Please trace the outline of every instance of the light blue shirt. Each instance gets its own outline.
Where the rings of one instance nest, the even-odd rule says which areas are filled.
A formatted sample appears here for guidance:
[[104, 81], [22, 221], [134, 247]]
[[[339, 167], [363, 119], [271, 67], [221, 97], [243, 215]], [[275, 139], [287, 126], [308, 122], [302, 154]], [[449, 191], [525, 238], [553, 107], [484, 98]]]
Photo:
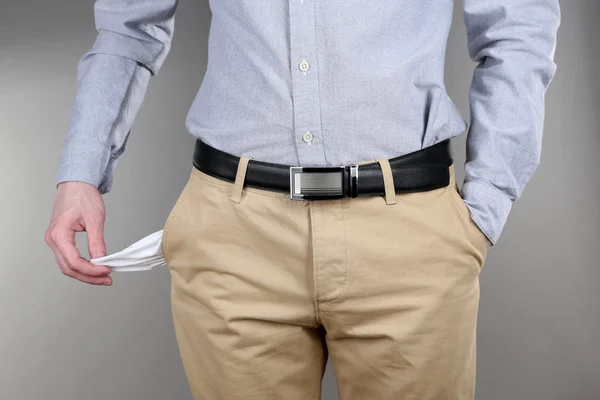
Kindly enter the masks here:
[[[444, 88], [444, 59], [453, 10], [453, 0], [209, 0], [212, 16], [208, 45], [208, 64], [202, 83], [185, 122], [189, 133], [226, 152], [250, 156], [256, 160], [306, 166], [335, 166], [405, 154], [461, 134], [468, 129], [466, 175], [461, 194], [476, 224], [493, 244], [497, 242], [514, 201], [518, 199], [539, 164], [544, 116], [544, 96], [557, 68], [553, 60], [560, 17], [558, 0], [462, 0], [463, 13], [468, 35], [468, 52], [476, 64], [469, 94], [471, 113], [470, 126], [463, 118]], [[115, 165], [123, 153], [136, 115], [142, 103], [150, 78], [158, 73], [167, 56], [173, 36], [177, 0], [96, 0], [94, 10], [98, 36], [90, 51], [83, 55], [78, 66], [77, 93], [56, 182], [81, 181], [95, 185], [101, 193], [110, 192]]]

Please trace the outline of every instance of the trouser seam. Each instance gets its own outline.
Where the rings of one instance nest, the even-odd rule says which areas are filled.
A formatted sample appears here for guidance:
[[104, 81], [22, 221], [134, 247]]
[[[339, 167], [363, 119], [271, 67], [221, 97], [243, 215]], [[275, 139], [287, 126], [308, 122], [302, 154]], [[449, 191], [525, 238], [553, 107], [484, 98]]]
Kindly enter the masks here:
[[[329, 299], [322, 302], [325, 303], [331, 302], [339, 299], [345, 290], [347, 283], [348, 272], [349, 268], [348, 263], [348, 252], [347, 237], [347, 233], [345, 221], [344, 206], [344, 200], [340, 200], [341, 202], [342, 224], [344, 235], [344, 265], [345, 269], [344, 274], [344, 280], [341, 288], [338, 294], [334, 298]], [[353, 201], [350, 198], [349, 201]]]
[[309, 202], [309, 210], [311, 227], [311, 231], [312, 239], [311, 237], [312, 257], [313, 281], [314, 302], [315, 308], [315, 318], [317, 323], [321, 324], [320, 311], [318, 296], [318, 263], [316, 255], [316, 245], [318, 241], [317, 230], [315, 222], [314, 213], [315, 211], [312, 203]]

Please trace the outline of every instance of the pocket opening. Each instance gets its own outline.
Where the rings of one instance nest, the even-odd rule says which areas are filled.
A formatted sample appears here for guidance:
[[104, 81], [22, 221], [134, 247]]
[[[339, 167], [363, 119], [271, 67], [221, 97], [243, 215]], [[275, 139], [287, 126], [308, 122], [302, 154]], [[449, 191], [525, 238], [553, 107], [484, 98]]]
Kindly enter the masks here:
[[177, 199], [167, 217], [163, 225], [163, 235], [162, 240], [161, 247], [165, 261], [168, 267], [170, 263], [170, 258], [168, 250], [168, 246], [169, 234], [172, 223], [182, 205], [183, 201], [187, 198], [192, 178], [193, 178], [193, 171], [189, 177], [184, 187], [180, 193]]
[[453, 202], [458, 209], [457, 211], [465, 218], [472, 231], [472, 235], [476, 236], [476, 240], [478, 241], [479, 247], [483, 254], [485, 254], [487, 250], [487, 237], [480, 229], [472, 218], [471, 213], [461, 196], [456, 181], [448, 189]]

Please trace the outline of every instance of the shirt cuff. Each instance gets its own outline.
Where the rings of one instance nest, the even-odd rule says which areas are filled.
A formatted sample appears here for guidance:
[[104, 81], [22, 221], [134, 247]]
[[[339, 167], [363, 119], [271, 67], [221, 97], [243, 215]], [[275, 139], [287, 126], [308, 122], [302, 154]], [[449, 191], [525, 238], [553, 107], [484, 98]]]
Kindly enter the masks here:
[[63, 149], [56, 179], [56, 186], [61, 183], [67, 181], [76, 181], [88, 183], [96, 187], [101, 194], [107, 193], [111, 190], [112, 182], [112, 173], [109, 164], [111, 160], [111, 156], [110, 147], [101, 143], [89, 140], [83, 141], [68, 141]]
[[466, 205], [470, 211], [472, 219], [484, 234], [490, 241], [492, 245], [496, 244], [507, 221], [512, 205], [512, 200], [503, 192], [486, 182], [475, 180], [463, 182], [461, 190], [461, 195]]

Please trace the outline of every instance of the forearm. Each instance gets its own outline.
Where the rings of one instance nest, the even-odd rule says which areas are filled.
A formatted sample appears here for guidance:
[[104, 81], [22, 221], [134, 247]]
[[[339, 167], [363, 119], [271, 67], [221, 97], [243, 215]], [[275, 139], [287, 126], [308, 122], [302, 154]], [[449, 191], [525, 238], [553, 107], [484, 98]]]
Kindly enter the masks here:
[[112, 183], [112, 172], [119, 158], [123, 153], [130, 133], [131, 125], [142, 102], [151, 73], [131, 59], [110, 55], [84, 55], [79, 64], [77, 82], [77, 94], [71, 115], [70, 125], [65, 140], [58, 171], [56, 184], [66, 181], [80, 181], [92, 184], [102, 193], [110, 191]]
[[470, 56], [478, 63], [475, 69], [469, 93], [471, 112], [471, 122], [467, 139], [467, 158], [465, 166], [466, 177], [462, 189], [462, 195], [475, 221], [494, 245], [497, 241], [508, 217], [513, 202], [517, 200], [540, 163], [543, 125], [544, 121], [544, 96], [557, 68], [553, 60], [560, 15], [558, 0], [463, 0], [465, 22], [467, 26]]
[[77, 93], [61, 157], [56, 184], [66, 181], [82, 181], [95, 185], [102, 194], [110, 191], [112, 183], [112, 171], [123, 154], [137, 113], [142, 103], [151, 76], [156, 75], [166, 58], [169, 51], [174, 29], [174, 16], [178, 0], [138, 0], [134, 1], [110, 0], [95, 0], [94, 13], [98, 35], [93, 47], [79, 61], [77, 76]]

